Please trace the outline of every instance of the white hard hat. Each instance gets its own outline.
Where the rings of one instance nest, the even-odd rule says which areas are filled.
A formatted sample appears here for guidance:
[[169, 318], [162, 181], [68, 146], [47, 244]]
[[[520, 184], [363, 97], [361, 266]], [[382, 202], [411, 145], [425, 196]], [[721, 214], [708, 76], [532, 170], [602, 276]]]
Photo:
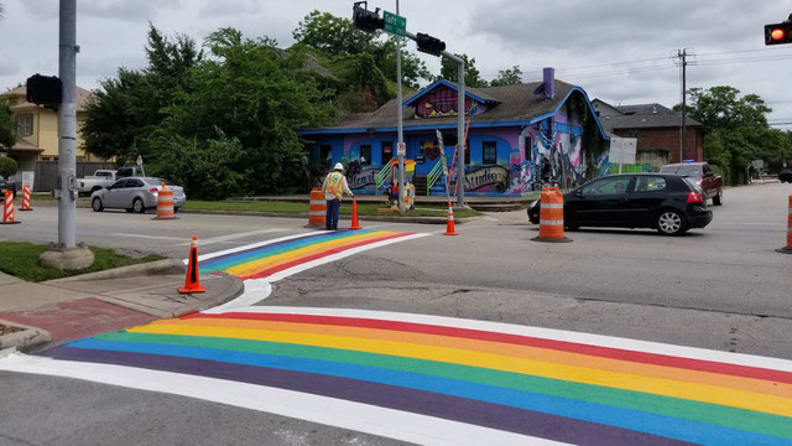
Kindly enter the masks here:
[[343, 167], [342, 163], [339, 162], [335, 164], [334, 169], [334, 170], [343, 171], [344, 167]]

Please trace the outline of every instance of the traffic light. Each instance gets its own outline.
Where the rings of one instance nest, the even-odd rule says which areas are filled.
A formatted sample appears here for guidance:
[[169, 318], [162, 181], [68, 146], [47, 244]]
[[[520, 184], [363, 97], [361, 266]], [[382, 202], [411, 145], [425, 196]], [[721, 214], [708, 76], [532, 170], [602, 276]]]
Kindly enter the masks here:
[[379, 7], [374, 11], [369, 11], [367, 8], [367, 2], [365, 1], [354, 2], [353, 9], [353, 23], [355, 27], [364, 31], [372, 33], [384, 28], [385, 24], [384, 18], [379, 17]]
[[62, 81], [56, 76], [45, 76], [37, 74], [27, 79], [26, 84], [26, 101], [37, 105], [54, 106], [61, 104], [62, 100]]
[[765, 25], [765, 44], [770, 45], [785, 44], [792, 43], [792, 22], [787, 21], [783, 23], [777, 24]]
[[442, 52], [446, 50], [446, 43], [438, 39], [427, 34], [421, 33], [417, 33], [416, 36], [417, 50], [423, 52], [436, 56], [440, 56]]

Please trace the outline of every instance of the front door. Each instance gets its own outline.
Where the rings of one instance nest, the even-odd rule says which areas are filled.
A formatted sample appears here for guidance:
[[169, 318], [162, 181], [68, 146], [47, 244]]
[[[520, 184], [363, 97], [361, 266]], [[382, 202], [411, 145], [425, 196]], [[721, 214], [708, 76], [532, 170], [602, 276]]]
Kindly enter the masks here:
[[628, 191], [633, 180], [631, 175], [620, 175], [597, 180], [581, 187], [574, 201], [572, 212], [574, 213], [577, 224], [581, 226], [625, 226], [627, 221], [628, 201]]

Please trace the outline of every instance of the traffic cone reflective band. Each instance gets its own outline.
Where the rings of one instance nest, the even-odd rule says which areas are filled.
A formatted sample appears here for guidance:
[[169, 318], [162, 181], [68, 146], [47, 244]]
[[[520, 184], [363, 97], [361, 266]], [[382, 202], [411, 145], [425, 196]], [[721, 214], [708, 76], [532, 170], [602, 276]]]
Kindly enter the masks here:
[[30, 186], [26, 185], [23, 188], [23, 193], [21, 207], [20, 211], [32, 211], [31, 200], [31, 195]]
[[352, 220], [350, 228], [351, 229], [353, 230], [362, 229], [359, 224], [358, 220], [357, 207], [356, 200], [353, 200]]
[[310, 194], [309, 221], [307, 227], [324, 227], [327, 209], [326, 205], [326, 201], [320, 188], [317, 188], [312, 189]]
[[787, 237], [787, 242], [786, 246], [776, 251], [787, 254], [792, 254], [792, 195], [790, 195], [788, 199], [788, 214]]
[[2, 220], [2, 224], [10, 224], [19, 223], [15, 221], [14, 197], [12, 192], [9, 190], [5, 190], [4, 197], [3, 216]]
[[545, 187], [542, 191], [541, 196], [539, 236], [533, 240], [537, 241], [554, 242], [567, 242], [572, 241], [565, 237], [564, 232], [563, 195], [558, 187]]
[[193, 237], [190, 249], [187, 272], [184, 286], [179, 288], [178, 291], [183, 294], [190, 293], [199, 293], [204, 292], [207, 290], [200, 285], [199, 276], [197, 244], [197, 237]]
[[447, 205], [449, 206], [448, 211], [447, 230], [443, 235], [453, 236], [460, 235], [455, 232], [455, 226], [454, 221], [453, 208], [451, 202]]

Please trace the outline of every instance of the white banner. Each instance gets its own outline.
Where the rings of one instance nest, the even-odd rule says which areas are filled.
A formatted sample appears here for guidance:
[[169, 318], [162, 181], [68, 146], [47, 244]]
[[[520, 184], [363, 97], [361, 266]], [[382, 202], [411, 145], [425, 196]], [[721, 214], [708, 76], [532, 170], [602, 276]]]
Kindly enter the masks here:
[[22, 187], [29, 186], [31, 190], [33, 189], [35, 172], [33, 171], [23, 171], [21, 176], [22, 178]]
[[609, 160], [611, 163], [624, 164], [635, 164], [636, 160], [637, 138], [623, 138], [612, 136], [610, 144]]

